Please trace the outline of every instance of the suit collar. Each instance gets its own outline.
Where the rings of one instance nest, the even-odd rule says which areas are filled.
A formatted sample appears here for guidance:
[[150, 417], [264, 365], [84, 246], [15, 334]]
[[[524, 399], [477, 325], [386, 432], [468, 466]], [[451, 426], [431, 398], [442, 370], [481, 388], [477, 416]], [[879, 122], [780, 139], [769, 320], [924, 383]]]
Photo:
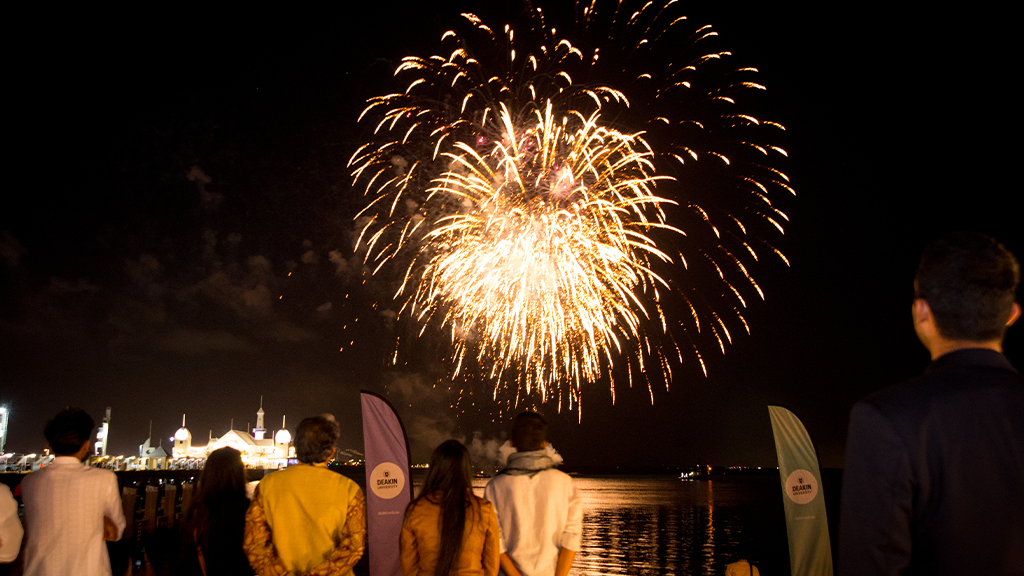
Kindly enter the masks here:
[[939, 357], [928, 366], [925, 373], [929, 373], [939, 370], [956, 367], [969, 366], [979, 366], [999, 368], [1017, 372], [1007, 359], [1004, 354], [986, 348], [968, 348], [950, 352]]

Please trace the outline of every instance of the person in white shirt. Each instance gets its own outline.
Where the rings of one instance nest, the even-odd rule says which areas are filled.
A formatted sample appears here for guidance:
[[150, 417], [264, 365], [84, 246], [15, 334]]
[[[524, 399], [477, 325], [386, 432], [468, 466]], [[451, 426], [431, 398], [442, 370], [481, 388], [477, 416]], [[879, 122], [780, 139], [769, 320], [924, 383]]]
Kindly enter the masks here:
[[547, 444], [547, 423], [541, 415], [533, 412], [525, 412], [518, 415], [513, 422], [511, 445], [515, 450], [508, 458], [507, 466], [486, 485], [484, 496], [495, 506], [499, 525], [501, 555], [500, 560], [501, 572], [508, 576], [566, 576], [581, 545], [582, 537], [582, 502], [571, 477], [555, 468], [563, 459]]
[[23, 529], [21, 522], [18, 516], [18, 504], [14, 499], [10, 489], [6, 484], [0, 484], [0, 563], [9, 563], [15, 560], [19, 553], [22, 541]]
[[84, 576], [110, 576], [112, 572], [105, 540], [115, 541], [120, 539], [126, 524], [115, 474], [111, 471], [89, 467], [81, 462], [88, 454], [95, 424], [92, 418], [81, 409], [69, 408], [57, 414], [47, 425], [44, 432], [50, 448], [56, 457], [50, 465], [26, 476], [22, 483], [22, 496], [25, 509], [26, 538], [24, 576], [62, 576], [73, 574]]

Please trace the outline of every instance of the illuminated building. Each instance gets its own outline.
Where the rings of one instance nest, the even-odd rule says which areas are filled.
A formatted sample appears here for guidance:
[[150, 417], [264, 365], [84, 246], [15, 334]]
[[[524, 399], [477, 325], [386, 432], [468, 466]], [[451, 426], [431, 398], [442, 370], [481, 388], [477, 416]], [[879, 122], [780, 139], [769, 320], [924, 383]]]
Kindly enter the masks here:
[[6, 443], [9, 412], [7, 406], [0, 406], [0, 454], [4, 453], [4, 447]]
[[93, 455], [96, 456], [106, 456], [109, 434], [109, 427], [111, 419], [111, 408], [107, 406], [103, 422], [97, 432]]
[[173, 437], [174, 444], [172, 450], [172, 457], [177, 458], [191, 456], [192, 452], [192, 445], [191, 447], [192, 436], [190, 432], [185, 426], [185, 414], [183, 414], [182, 425], [176, 432]]
[[192, 444], [193, 436], [185, 425], [185, 414], [183, 417], [182, 426], [175, 432], [172, 459], [205, 459], [212, 451], [225, 447], [231, 447], [242, 453], [243, 462], [249, 467], [275, 468], [285, 466], [289, 458], [294, 458], [294, 449], [290, 447], [291, 435], [284, 427], [286, 420], [282, 418], [282, 428], [271, 437], [266, 437], [268, 431], [264, 426], [264, 411], [261, 405], [257, 415], [257, 423], [252, 433], [242, 430], [231, 429], [218, 438], [213, 438], [211, 433], [207, 446], [197, 446]]
[[162, 447], [162, 443], [156, 447], [151, 447], [152, 429], [152, 421], [150, 421], [150, 432], [144, 444], [139, 446], [139, 462], [131, 467], [135, 468], [139, 468], [151, 470], [167, 469], [168, 454]]

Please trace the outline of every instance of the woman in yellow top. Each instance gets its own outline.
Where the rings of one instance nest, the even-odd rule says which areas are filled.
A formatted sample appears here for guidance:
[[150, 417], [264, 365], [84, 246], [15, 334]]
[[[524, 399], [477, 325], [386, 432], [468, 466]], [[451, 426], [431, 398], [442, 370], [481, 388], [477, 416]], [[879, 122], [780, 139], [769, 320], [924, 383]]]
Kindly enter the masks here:
[[493, 576], [498, 573], [500, 550], [497, 519], [492, 503], [473, 494], [470, 458], [467, 449], [459, 441], [449, 440], [437, 447], [432, 455], [427, 476], [420, 494], [407, 508], [400, 539], [403, 576]]

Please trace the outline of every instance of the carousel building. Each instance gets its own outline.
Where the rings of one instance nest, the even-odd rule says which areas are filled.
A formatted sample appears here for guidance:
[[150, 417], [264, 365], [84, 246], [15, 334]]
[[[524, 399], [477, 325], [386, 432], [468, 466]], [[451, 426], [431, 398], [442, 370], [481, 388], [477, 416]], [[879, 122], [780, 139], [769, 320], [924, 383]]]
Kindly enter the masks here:
[[251, 431], [231, 429], [218, 438], [214, 438], [211, 430], [208, 442], [205, 446], [194, 445], [192, 434], [185, 425], [185, 414], [182, 424], [173, 437], [174, 443], [172, 450], [172, 466], [177, 460], [180, 464], [190, 460], [205, 459], [212, 451], [225, 447], [231, 447], [241, 452], [243, 461], [248, 467], [265, 468], [275, 468], [287, 466], [289, 458], [294, 458], [294, 449], [291, 445], [291, 435], [285, 428], [285, 418], [282, 419], [282, 428], [271, 437], [267, 437], [268, 430], [264, 426], [264, 411], [261, 405], [257, 415], [256, 427]]

